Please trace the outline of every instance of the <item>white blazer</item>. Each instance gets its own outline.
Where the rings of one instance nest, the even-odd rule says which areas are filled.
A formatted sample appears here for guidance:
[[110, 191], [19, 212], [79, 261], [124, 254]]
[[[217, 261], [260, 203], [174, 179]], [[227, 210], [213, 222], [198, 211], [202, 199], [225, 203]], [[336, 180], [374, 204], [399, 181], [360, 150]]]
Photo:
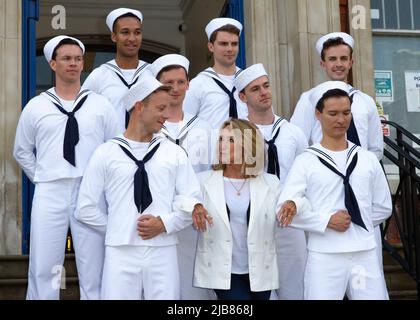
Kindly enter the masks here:
[[[227, 213], [224, 192], [223, 172], [221, 170], [203, 172], [198, 175], [202, 189], [204, 206], [213, 217], [214, 225], [205, 232], [200, 232], [199, 237], [194, 270], [194, 286], [215, 289], [230, 289], [231, 277], [232, 255], [233, 242], [229, 219]], [[275, 234], [277, 226], [276, 215], [276, 205], [280, 191], [280, 183], [276, 176], [265, 173], [257, 177], [250, 179], [250, 193], [251, 203], [247, 242], [248, 246], [250, 285], [252, 291], [265, 291], [279, 288]]]

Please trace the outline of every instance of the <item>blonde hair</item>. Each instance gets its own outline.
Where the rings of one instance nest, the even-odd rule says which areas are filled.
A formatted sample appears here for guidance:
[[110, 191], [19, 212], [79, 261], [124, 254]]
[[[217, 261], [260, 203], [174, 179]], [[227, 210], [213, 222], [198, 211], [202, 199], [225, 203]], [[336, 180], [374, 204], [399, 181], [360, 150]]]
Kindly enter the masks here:
[[[223, 129], [227, 128], [233, 131], [233, 135], [236, 143], [240, 142], [242, 146], [241, 158], [240, 158], [242, 166], [241, 171], [245, 178], [255, 177], [261, 174], [264, 168], [264, 140], [260, 131], [254, 124], [246, 120], [240, 119], [229, 119], [223, 123], [220, 129], [220, 133]], [[222, 163], [222, 159], [218, 159], [217, 163], [212, 166], [213, 170], [225, 170], [226, 164]]]

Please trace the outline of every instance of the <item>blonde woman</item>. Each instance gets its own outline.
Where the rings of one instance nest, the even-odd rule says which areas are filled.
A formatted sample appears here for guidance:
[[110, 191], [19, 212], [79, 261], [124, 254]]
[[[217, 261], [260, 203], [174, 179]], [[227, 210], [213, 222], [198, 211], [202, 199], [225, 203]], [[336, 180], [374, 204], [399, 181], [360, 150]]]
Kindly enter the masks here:
[[[220, 131], [218, 145], [218, 163], [213, 166], [213, 170], [200, 173], [199, 177], [203, 196], [203, 204], [207, 212], [202, 209], [193, 211], [193, 224], [200, 231], [194, 271], [194, 286], [213, 289], [220, 300], [268, 300], [272, 289], [278, 289], [278, 277], [275, 235], [277, 226], [276, 217], [276, 205], [280, 190], [279, 181], [276, 176], [263, 172], [264, 164], [264, 140], [256, 126], [247, 120], [232, 119], [223, 123]], [[281, 224], [288, 225], [296, 211], [295, 205], [291, 202], [283, 206]]]

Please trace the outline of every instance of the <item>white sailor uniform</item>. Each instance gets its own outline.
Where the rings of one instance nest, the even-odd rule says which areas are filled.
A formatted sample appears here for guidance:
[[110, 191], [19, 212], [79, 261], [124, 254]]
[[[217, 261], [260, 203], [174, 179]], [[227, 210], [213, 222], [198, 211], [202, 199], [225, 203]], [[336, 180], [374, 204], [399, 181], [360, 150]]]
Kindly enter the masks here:
[[[307, 255], [306, 242], [304, 231], [291, 228], [278, 228], [276, 235], [277, 255], [277, 260], [279, 275], [279, 289], [276, 291], [278, 299], [285, 300], [303, 300], [303, 281]], [[304, 135], [301, 130], [286, 120], [276, 115], [273, 125], [257, 125], [261, 131], [266, 142], [266, 149], [269, 149], [269, 143], [274, 142], [276, 148], [278, 160], [280, 184], [281, 188], [283, 188], [287, 176], [296, 156], [305, 151], [308, 146]], [[267, 168], [270, 159], [266, 158], [265, 168]]]
[[141, 60], [140, 59], [137, 69], [127, 70], [119, 68], [114, 59], [103, 64], [92, 71], [83, 83], [83, 88], [89, 89], [97, 93], [105, 96], [113, 105], [117, 113], [121, 128], [120, 133], [123, 132], [126, 127], [127, 122], [126, 109], [122, 101], [123, 98], [128, 91], [138, 80], [143, 73], [148, 71], [149, 64]]
[[[179, 145], [185, 150], [196, 174], [210, 169], [213, 161], [215, 141], [215, 137], [212, 137], [212, 133], [218, 134], [218, 132], [214, 132], [209, 124], [196, 116], [184, 112], [184, 119], [179, 123], [174, 123], [166, 122], [161, 131], [162, 134], [171, 141]], [[215, 296], [213, 291], [192, 286], [193, 271], [198, 237], [198, 232], [191, 225], [178, 232], [178, 256], [180, 272], [181, 299], [186, 300], [206, 300], [213, 299]]]
[[[342, 299], [345, 293], [351, 299], [387, 299], [387, 292], [380, 264], [376, 255], [375, 249], [377, 245], [374, 233], [374, 228], [390, 216], [392, 211], [392, 204], [389, 190], [385, 175], [377, 159], [374, 154], [348, 142], [348, 149], [341, 152], [332, 152], [317, 144], [311, 147], [305, 152], [297, 157], [287, 178], [284, 190], [280, 196], [279, 205], [289, 199], [296, 197], [306, 197], [311, 205], [312, 209], [295, 216], [291, 226], [308, 231], [308, 259], [305, 274], [305, 299]], [[327, 227], [330, 217], [338, 210], [346, 210], [343, 178], [322, 163], [322, 160], [344, 176], [354, 162], [357, 155], [356, 164], [353, 171], [346, 178], [356, 198], [361, 217], [367, 230], [352, 222], [348, 230], [344, 232], [338, 232]]]
[[[31, 181], [35, 183], [35, 188], [31, 216], [30, 255], [27, 299], [59, 299], [60, 273], [63, 264], [67, 232], [70, 224], [74, 244], [80, 287], [81, 299], [98, 299], [102, 269], [103, 235], [83, 226], [73, 218], [81, 178], [89, 159], [97, 146], [116, 135], [119, 131], [117, 116], [111, 104], [103, 97], [88, 90], [81, 91], [74, 102], [60, 99], [53, 88], [28, 101], [18, 122], [13, 155]], [[81, 101], [85, 101], [73, 116], [77, 120], [79, 140], [74, 149], [75, 157], [75, 167], [63, 158], [63, 142], [65, 138], [66, 123], [70, 117], [60, 111], [59, 107], [68, 112], [72, 111]]]
[[[239, 98], [237, 90], [234, 87], [234, 77], [243, 70], [237, 68], [235, 75], [229, 76], [220, 75], [215, 72], [213, 68], [208, 68], [200, 73], [190, 81], [190, 85], [187, 91], [183, 106], [184, 111], [193, 115], [197, 115], [202, 119], [208, 122], [214, 129], [219, 129], [222, 123], [230, 118], [230, 111], [233, 102], [229, 95], [225, 90], [229, 91], [233, 96], [236, 103], [237, 118], [244, 119], [248, 116], [247, 106]], [[220, 82], [225, 88], [221, 89]]]
[[[100, 146], [93, 155], [86, 170], [80, 191], [76, 216], [78, 220], [99, 230], [106, 228], [105, 244], [106, 248], [101, 299], [180, 299], [179, 274], [176, 248], [178, 231], [191, 224], [191, 213], [194, 205], [201, 201], [200, 187], [192, 167], [183, 149], [166, 139], [157, 136], [148, 144], [127, 140], [122, 135]], [[140, 215], [134, 201], [134, 185], [133, 178], [138, 166], [125, 153], [122, 148], [126, 149], [139, 160], [158, 145], [160, 145], [150, 160], [143, 164], [147, 173], [152, 202], [142, 213], [161, 217], [167, 231], [149, 240], [143, 240], [138, 234], [136, 228], [137, 220]], [[102, 193], [106, 194], [107, 210], [100, 207], [100, 197]]]
[[[366, 150], [373, 152], [380, 161], [383, 156], [383, 137], [380, 120], [376, 105], [373, 99], [366, 94], [348, 85], [349, 89], [349, 93], [352, 97], [353, 102], [351, 107], [354, 123], [360, 143], [360, 146]], [[322, 129], [320, 124], [315, 115], [315, 106], [312, 105], [309, 98], [314, 88], [302, 94], [297, 104], [290, 122], [299, 127], [304, 133], [310, 145], [315, 143], [319, 143], [322, 139]], [[377, 254], [382, 266], [382, 243], [380, 225], [375, 229], [375, 236], [378, 241]]]

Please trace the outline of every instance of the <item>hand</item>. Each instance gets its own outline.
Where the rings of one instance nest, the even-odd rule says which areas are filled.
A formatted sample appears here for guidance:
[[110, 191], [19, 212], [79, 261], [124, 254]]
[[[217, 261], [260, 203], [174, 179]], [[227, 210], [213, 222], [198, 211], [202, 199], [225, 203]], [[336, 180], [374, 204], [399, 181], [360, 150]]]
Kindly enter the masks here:
[[165, 226], [164, 226], [163, 222], [160, 217], [156, 217], [152, 215], [148, 214], [143, 214], [138, 218], [137, 223], [137, 230], [139, 235], [143, 240], [147, 240], [153, 238], [161, 233], [166, 232]]
[[211, 227], [213, 224], [213, 219], [212, 217], [207, 211], [202, 204], [196, 204], [192, 213], [192, 217], [193, 223], [194, 228], [202, 232], [206, 232], [206, 221]]
[[293, 219], [296, 213], [296, 205], [293, 201], [289, 200], [285, 202], [284, 202], [281, 208], [277, 214], [277, 219], [279, 223], [280, 226], [285, 227], [289, 226]]
[[327, 227], [339, 232], [343, 232], [347, 230], [349, 228], [351, 221], [351, 217], [347, 211], [345, 210], [339, 210], [331, 216], [328, 224]]

